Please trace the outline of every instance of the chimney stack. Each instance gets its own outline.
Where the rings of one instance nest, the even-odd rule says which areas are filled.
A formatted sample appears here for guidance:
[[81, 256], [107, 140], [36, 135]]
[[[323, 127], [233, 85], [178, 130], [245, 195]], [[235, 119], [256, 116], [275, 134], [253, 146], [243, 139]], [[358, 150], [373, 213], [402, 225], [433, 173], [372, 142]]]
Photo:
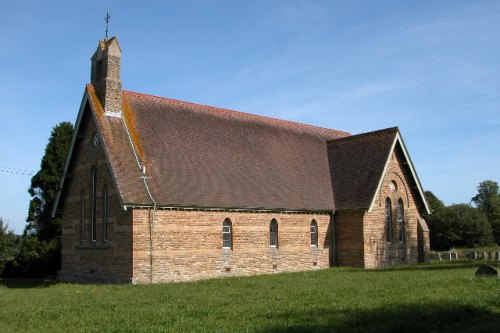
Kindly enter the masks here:
[[91, 83], [94, 87], [106, 115], [111, 116], [121, 116], [122, 112], [122, 87], [120, 77], [121, 49], [115, 36], [110, 39], [106, 38], [100, 41], [97, 49], [91, 59], [92, 64], [91, 69]]

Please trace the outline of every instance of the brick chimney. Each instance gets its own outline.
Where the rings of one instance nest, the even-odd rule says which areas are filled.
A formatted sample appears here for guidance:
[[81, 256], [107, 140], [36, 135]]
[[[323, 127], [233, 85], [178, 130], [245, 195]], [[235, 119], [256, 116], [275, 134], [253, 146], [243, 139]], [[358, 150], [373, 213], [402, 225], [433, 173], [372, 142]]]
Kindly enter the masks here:
[[115, 36], [110, 39], [106, 38], [100, 41], [97, 49], [91, 59], [92, 64], [91, 69], [91, 84], [93, 84], [100, 101], [105, 111], [105, 115], [112, 116], [121, 116], [122, 110], [122, 87], [120, 77], [121, 49]]

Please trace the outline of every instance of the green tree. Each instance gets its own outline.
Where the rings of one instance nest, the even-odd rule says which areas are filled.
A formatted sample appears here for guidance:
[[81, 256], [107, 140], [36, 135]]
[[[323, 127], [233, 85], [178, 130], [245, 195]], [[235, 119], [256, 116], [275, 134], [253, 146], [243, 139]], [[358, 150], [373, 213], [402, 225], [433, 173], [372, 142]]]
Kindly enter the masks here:
[[478, 209], [485, 213], [491, 225], [494, 238], [496, 243], [500, 245], [500, 192], [498, 183], [494, 181], [490, 180], [485, 180], [479, 184], [477, 188], [478, 194], [470, 200], [476, 205]]
[[446, 208], [445, 204], [433, 194], [434, 193], [430, 191], [426, 191], [425, 194], [427, 201], [431, 209], [432, 213], [433, 214], [441, 212], [442, 210]]
[[493, 241], [491, 227], [485, 214], [481, 211], [467, 204], [454, 204], [443, 209], [432, 221], [430, 229], [431, 237], [431, 247], [436, 250], [447, 250], [453, 247], [473, 247], [489, 245]]
[[17, 250], [18, 238], [13, 231], [8, 229], [8, 223], [5, 222], [1, 216], [0, 219], [0, 274], [1, 274], [5, 266], [8, 262], [12, 261]]
[[6, 270], [8, 276], [42, 276], [55, 274], [60, 268], [61, 257], [60, 252], [60, 244], [61, 226], [58, 220], [51, 217], [51, 212], [59, 189], [59, 185], [67, 154], [70, 146], [73, 129], [72, 123], [62, 122], [53, 128], [41, 162], [41, 169], [31, 178], [31, 185], [28, 191], [32, 197], [29, 205], [27, 222], [21, 244], [20, 251]]
[[32, 197], [29, 206], [27, 224], [25, 229], [26, 233], [36, 234], [40, 240], [51, 240], [60, 236], [60, 225], [57, 220], [51, 218], [51, 213], [56, 196], [59, 189], [59, 185], [70, 144], [73, 130], [72, 124], [68, 122], [62, 122], [53, 128], [51, 135], [41, 162], [41, 169], [31, 178], [31, 185], [28, 191]]

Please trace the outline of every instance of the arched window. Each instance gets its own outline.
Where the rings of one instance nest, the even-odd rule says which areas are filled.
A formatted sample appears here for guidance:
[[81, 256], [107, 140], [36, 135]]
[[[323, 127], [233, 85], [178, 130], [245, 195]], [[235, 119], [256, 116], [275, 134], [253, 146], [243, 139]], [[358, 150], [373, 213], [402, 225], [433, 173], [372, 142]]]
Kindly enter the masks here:
[[223, 248], [226, 249], [232, 249], [232, 225], [231, 221], [227, 218], [226, 218], [223, 223], [222, 229], [223, 243]]
[[318, 246], [318, 235], [317, 224], [316, 220], [312, 220], [310, 226], [311, 245], [312, 246]]
[[386, 220], [386, 240], [388, 243], [392, 242], [392, 208], [391, 201], [388, 197], [386, 200], [385, 208]]
[[84, 241], [85, 239], [85, 208], [86, 210], [85, 203], [85, 192], [82, 188], [80, 198], [80, 241]]
[[277, 219], [272, 219], [270, 223], [269, 231], [270, 237], [270, 243], [269, 243], [271, 247], [278, 247], [278, 224], [276, 220]]
[[401, 197], [398, 201], [397, 208], [397, 222], [399, 234], [399, 242], [404, 243], [404, 236], [405, 232], [404, 223], [404, 206]]
[[106, 184], [103, 188], [102, 193], [102, 213], [103, 233], [103, 240], [106, 241], [108, 240], [108, 192]]
[[97, 223], [97, 175], [97, 169], [94, 167], [92, 170], [92, 182], [91, 213], [91, 239], [92, 241], [96, 241], [96, 237], [97, 233], [96, 231]]

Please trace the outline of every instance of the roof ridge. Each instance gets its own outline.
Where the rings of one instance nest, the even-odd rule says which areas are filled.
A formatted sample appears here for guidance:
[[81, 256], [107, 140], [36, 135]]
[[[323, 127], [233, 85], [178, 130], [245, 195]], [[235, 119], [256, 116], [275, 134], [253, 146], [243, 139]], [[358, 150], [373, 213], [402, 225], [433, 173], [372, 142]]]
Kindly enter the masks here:
[[259, 120], [267, 121], [271, 121], [276, 124], [286, 126], [300, 128], [305, 128], [313, 130], [317, 130], [326, 131], [338, 135], [342, 137], [351, 136], [351, 133], [347, 132], [303, 123], [287, 120], [266, 116], [249, 113], [225, 108], [216, 107], [208, 105], [164, 97], [148, 94], [135, 92], [126, 90], [122, 90], [124, 93], [133, 95], [142, 96], [155, 99], [167, 101], [182, 105], [189, 105], [197, 107], [209, 109], [214, 111], [237, 115], [241, 117], [253, 118]]
[[393, 131], [399, 132], [399, 127], [397, 126], [393, 126], [395, 127], [390, 127], [383, 129], [371, 131], [353, 135], [338, 138], [327, 141], [330, 142], [334, 142], [347, 140], [351, 139], [353, 140], [362, 137], [376, 134], [384, 132], [388, 132]]

